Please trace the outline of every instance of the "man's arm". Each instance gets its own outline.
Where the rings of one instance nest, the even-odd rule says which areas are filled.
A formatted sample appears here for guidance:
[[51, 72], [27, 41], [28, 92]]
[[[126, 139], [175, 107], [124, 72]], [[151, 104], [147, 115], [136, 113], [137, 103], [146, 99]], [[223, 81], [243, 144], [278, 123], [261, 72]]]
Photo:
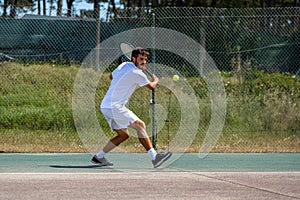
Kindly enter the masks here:
[[155, 89], [158, 83], [159, 79], [153, 74], [152, 77], [152, 81], [147, 85], [145, 86], [151, 90]]

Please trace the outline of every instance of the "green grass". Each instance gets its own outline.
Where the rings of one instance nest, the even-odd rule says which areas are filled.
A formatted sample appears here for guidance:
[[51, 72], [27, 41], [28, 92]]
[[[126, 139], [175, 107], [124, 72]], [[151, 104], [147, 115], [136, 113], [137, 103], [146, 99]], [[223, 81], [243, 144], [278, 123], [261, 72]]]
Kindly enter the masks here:
[[15, 128], [13, 129], [0, 129], [1, 147], [0, 152], [86, 152], [86, 150], [79, 138], [76, 131], [73, 129], [49, 130], [37, 129]]
[[[75, 129], [72, 110], [72, 99], [74, 83], [79, 66], [75, 65], [69, 66], [54, 66], [50, 64], [32, 64], [26, 67], [15, 62], [0, 66], [0, 135], [1, 147], [0, 151], [5, 152], [86, 152]], [[223, 133], [212, 151], [219, 152], [300, 152], [300, 108], [299, 104], [300, 94], [300, 80], [290, 74], [274, 73], [268, 73], [253, 70], [246, 72], [238, 77], [236, 73], [221, 72], [225, 86], [227, 99], [227, 114]], [[158, 138], [160, 148], [168, 145], [168, 138], [172, 140], [181, 120], [179, 103], [175, 96], [166, 88], [160, 85], [157, 89], [157, 102], [166, 110], [170, 109], [168, 120], [161, 129]], [[211, 116], [211, 103], [205, 82], [202, 78], [192, 77], [186, 79], [193, 88], [198, 98], [201, 117], [199, 123], [199, 131], [188, 151], [193, 152], [199, 151], [209, 125]], [[138, 89], [130, 99], [129, 106], [147, 124], [151, 124], [149, 99], [152, 93], [144, 89]], [[95, 99], [95, 108], [99, 122], [106, 135], [113, 136], [99, 110], [99, 105], [109, 85], [108, 73], [105, 73], [97, 88]], [[133, 137], [121, 145], [130, 151], [139, 151], [143, 150], [137, 139]]]

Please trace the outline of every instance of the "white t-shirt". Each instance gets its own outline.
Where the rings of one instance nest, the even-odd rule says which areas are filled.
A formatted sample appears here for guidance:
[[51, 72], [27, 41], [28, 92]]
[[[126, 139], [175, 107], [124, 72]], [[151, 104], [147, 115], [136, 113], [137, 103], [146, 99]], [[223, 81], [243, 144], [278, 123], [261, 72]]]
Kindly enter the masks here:
[[142, 71], [142, 70], [136, 67], [134, 63], [130, 62], [125, 62], [120, 65], [112, 72], [112, 76], [113, 78], [109, 88], [101, 103], [101, 108], [112, 108], [121, 106], [125, 105], [132, 94], [135, 90], [137, 86], [141, 86], [141, 87], [146, 85], [150, 83], [146, 76]]

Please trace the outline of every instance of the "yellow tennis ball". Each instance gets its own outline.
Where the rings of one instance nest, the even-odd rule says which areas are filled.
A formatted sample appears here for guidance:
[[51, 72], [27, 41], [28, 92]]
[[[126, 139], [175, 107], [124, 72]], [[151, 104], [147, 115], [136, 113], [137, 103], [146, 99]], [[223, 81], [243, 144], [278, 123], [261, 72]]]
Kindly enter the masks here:
[[174, 75], [173, 78], [174, 81], [178, 81], [179, 80], [179, 76], [178, 75]]

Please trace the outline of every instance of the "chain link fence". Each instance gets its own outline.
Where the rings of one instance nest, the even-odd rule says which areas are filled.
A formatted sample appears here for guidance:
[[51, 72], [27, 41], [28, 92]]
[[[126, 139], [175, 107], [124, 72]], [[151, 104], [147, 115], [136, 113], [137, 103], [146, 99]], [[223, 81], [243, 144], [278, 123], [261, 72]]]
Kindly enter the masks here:
[[[139, 87], [130, 100], [128, 105], [140, 118], [146, 122], [149, 135], [157, 132], [157, 149], [162, 150], [168, 149], [177, 152], [300, 152], [300, 119], [299, 92], [300, 80], [298, 76], [300, 65], [300, 30], [299, 26], [300, 8], [240, 9], [187, 8], [161, 8], [157, 9], [139, 8], [131, 8], [115, 14], [104, 22], [86, 18], [73, 18], [26, 15], [18, 19], [0, 19], [0, 78], [1, 82], [0, 97], [0, 124], [1, 152], [82, 152], [99, 150], [113, 135], [99, 110], [99, 105], [109, 86], [109, 73], [125, 59], [118, 45], [124, 43], [148, 48], [151, 54], [148, 60], [148, 69], [156, 74], [161, 81], [155, 95], [155, 105], [151, 101], [151, 92]], [[136, 152], [144, 151], [132, 129], [132, 137], [116, 150]], [[172, 81], [173, 75], [179, 75], [179, 81]], [[106, 17], [108, 13], [100, 12]]]

